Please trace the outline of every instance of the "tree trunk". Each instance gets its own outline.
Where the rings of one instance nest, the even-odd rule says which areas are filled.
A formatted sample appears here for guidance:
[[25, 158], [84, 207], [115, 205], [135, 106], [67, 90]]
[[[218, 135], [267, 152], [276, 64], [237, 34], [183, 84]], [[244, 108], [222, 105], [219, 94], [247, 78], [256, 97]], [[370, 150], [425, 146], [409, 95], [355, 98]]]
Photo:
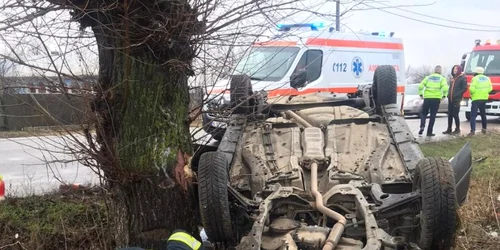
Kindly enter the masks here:
[[[111, 187], [117, 215], [116, 235], [119, 246], [137, 246], [157, 249], [174, 229], [183, 229], [197, 236], [196, 204], [189, 161], [192, 152], [188, 120], [189, 95], [187, 78], [191, 73], [190, 65], [195, 54], [192, 38], [200, 26], [196, 19], [197, 13], [183, 0], [128, 0], [119, 1], [93, 0], [72, 2], [77, 5], [72, 16], [81, 23], [82, 28], [91, 27], [95, 35], [98, 46], [100, 68], [96, 101], [91, 105], [96, 118], [97, 145], [95, 147], [97, 161]], [[51, 0], [55, 3], [62, 4], [59, 0]]]
[[184, 229], [191, 232], [194, 236], [198, 235], [196, 220], [194, 214], [195, 202], [193, 202], [195, 197], [191, 191], [187, 192], [178, 186], [167, 190], [161, 187], [161, 180], [157, 178], [142, 178], [134, 182], [117, 187], [114, 191], [114, 206], [116, 213], [116, 219], [117, 231], [114, 231], [118, 246], [140, 246], [147, 249], [165, 249], [165, 241], [173, 230], [178, 229]]
[[[113, 62], [109, 65], [106, 58], [101, 65], [100, 84], [103, 88], [103, 95], [97, 105], [96, 113], [102, 118], [96, 129], [102, 149], [102, 168], [117, 194], [114, 198], [117, 206], [123, 208], [123, 214], [119, 214], [119, 218], [127, 218], [123, 221], [123, 234], [117, 238], [128, 239], [123, 242], [133, 246], [150, 247], [158, 247], [158, 240], [165, 239], [171, 231], [179, 228], [196, 233], [194, 194], [191, 185], [191, 173], [187, 164], [191, 150], [189, 127], [187, 123], [189, 95], [186, 76], [159, 64], [149, 55], [137, 58], [118, 52], [106, 51], [106, 54], [113, 54]], [[111, 80], [104, 74], [110, 72]]]
[[[189, 95], [185, 76], [169, 72], [145, 57], [139, 60], [128, 57], [116, 52], [113, 64], [114, 88], [104, 100], [107, 104], [105, 109], [99, 111], [100, 116], [109, 118], [102, 123], [99, 133], [104, 143], [112, 145], [105, 154], [107, 159], [112, 159], [113, 163], [103, 167], [109, 180], [117, 180], [112, 189], [116, 192], [115, 200], [116, 206], [123, 208], [119, 217], [127, 220], [120, 220], [124, 225], [119, 227], [124, 230], [118, 238], [129, 239], [123, 242], [133, 246], [158, 247], [158, 240], [167, 238], [169, 233], [178, 228], [184, 229], [196, 235], [195, 200], [191, 186], [191, 174], [188, 163], [191, 146], [189, 127], [187, 123]], [[126, 68], [130, 68], [130, 74], [123, 73]]]

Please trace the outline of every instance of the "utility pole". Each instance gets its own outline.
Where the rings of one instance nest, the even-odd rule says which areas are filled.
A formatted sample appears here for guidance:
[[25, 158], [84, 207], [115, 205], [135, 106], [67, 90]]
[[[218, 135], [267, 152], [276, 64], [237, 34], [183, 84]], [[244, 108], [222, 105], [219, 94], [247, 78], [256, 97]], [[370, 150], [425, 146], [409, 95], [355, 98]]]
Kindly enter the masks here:
[[336, 0], [336, 28], [335, 26], [336, 31], [340, 31], [340, 0]]

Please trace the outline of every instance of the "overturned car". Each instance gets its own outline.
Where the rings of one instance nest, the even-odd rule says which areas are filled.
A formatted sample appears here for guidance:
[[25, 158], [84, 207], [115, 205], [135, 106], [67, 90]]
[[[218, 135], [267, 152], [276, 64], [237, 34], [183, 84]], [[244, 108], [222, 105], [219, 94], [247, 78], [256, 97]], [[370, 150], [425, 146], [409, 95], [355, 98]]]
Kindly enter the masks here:
[[[466, 199], [471, 169], [471, 150], [467, 143], [452, 160], [424, 157], [396, 104], [396, 73], [393, 67], [383, 65], [376, 69], [373, 84], [359, 86], [357, 94], [346, 97], [333, 97], [319, 93], [299, 96], [267, 98], [265, 92], [252, 93], [250, 79], [246, 75], [233, 76], [231, 83], [231, 106], [233, 111], [226, 132], [216, 147], [201, 146], [192, 166], [197, 172], [200, 209], [203, 225], [210, 241], [222, 248], [278, 250], [276, 249], [424, 249], [450, 249], [454, 242], [457, 217], [456, 208]], [[304, 86], [305, 77], [292, 76], [290, 84]]]

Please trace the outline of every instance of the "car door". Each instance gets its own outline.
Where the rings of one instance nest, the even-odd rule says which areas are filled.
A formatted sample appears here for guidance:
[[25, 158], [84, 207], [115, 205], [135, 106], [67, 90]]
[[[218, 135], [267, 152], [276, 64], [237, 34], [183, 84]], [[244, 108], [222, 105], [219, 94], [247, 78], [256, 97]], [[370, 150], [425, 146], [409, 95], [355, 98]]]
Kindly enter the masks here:
[[447, 112], [448, 106], [448, 98], [444, 98], [440, 103], [439, 107], [439, 111], [437, 112]]

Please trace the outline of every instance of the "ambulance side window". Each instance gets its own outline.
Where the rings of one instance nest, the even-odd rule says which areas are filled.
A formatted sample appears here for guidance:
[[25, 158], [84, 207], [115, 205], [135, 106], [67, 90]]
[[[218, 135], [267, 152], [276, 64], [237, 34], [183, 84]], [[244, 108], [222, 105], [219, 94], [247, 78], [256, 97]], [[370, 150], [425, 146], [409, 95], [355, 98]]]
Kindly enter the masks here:
[[307, 81], [310, 82], [317, 80], [320, 77], [321, 73], [322, 65], [323, 54], [322, 50], [307, 50], [302, 56], [299, 61], [296, 67], [295, 72], [300, 69], [304, 69], [304, 67], [307, 71]]

